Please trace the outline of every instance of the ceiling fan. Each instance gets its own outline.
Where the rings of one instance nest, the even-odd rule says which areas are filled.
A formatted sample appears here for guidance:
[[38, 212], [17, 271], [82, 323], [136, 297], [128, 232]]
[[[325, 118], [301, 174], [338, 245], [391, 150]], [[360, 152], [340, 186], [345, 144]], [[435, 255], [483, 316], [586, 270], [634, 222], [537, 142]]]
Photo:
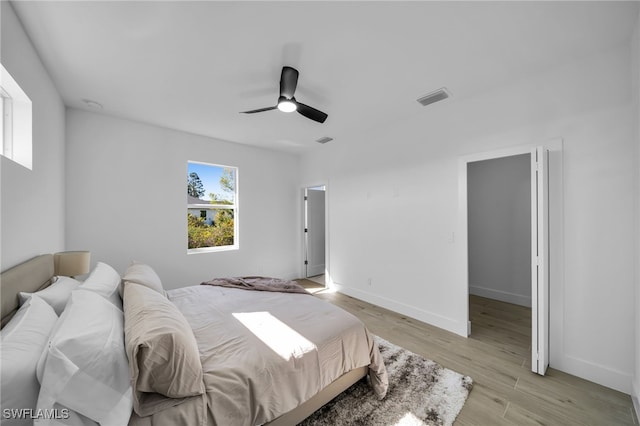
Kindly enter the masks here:
[[296, 69], [285, 65], [282, 69], [280, 83], [280, 95], [276, 106], [274, 106], [247, 111], [241, 113], [250, 114], [277, 109], [284, 112], [291, 112], [296, 111], [302, 115], [310, 119], [320, 123], [324, 123], [328, 116], [327, 114], [314, 108], [299, 102], [295, 99], [294, 95], [297, 85], [299, 73]]

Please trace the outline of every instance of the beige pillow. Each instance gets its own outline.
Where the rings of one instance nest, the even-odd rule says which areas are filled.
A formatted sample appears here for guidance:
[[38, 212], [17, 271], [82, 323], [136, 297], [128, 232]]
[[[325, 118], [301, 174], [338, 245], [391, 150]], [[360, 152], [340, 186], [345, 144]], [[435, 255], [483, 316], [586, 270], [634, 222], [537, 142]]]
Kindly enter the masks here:
[[166, 295], [160, 279], [156, 272], [148, 265], [146, 264], [134, 261], [127, 269], [122, 279], [121, 298], [123, 295], [124, 287], [128, 283], [134, 283], [142, 285], [154, 290], [163, 295]]
[[129, 359], [130, 375], [134, 392], [134, 410], [142, 416], [151, 414], [146, 406], [160, 394], [170, 398], [180, 398], [204, 394], [203, 372], [196, 340], [190, 325], [174, 304], [160, 293], [142, 285], [127, 285], [124, 289], [124, 326], [126, 351]]

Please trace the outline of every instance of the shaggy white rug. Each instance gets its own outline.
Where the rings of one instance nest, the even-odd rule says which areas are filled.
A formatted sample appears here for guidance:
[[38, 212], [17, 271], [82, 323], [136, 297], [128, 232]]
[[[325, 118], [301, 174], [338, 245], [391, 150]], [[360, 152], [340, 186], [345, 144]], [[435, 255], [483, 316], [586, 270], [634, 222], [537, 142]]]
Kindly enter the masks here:
[[452, 425], [463, 406], [472, 387], [472, 379], [445, 368], [434, 362], [404, 349], [376, 336], [377, 341], [389, 375], [389, 387], [386, 397], [382, 400], [378, 400], [364, 379], [355, 384], [304, 421], [301, 425], [308, 426], [361, 425], [372, 426], [419, 426]]

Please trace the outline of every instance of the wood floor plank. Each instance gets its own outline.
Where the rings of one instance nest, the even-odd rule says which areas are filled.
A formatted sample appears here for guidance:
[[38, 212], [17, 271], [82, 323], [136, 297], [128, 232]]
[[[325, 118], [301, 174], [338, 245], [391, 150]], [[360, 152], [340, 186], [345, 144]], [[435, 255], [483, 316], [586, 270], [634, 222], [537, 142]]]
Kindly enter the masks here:
[[509, 404], [508, 400], [498, 397], [492, 392], [490, 388], [486, 388], [480, 383], [471, 391], [475, 394], [473, 399], [469, 398], [456, 420], [455, 425], [475, 426], [494, 425], [513, 425], [507, 420], [503, 416]]
[[548, 420], [542, 416], [532, 413], [522, 407], [515, 404], [510, 404], [504, 416], [505, 420], [509, 421], [509, 424], [513, 424], [525, 426], [528, 425], [548, 425], [550, 424]]
[[[583, 388], [576, 387], [566, 383], [552, 382], [546, 377], [533, 374], [521, 376], [515, 388], [536, 399], [545, 401], [554, 405], [560, 405], [564, 410], [583, 414], [581, 421], [585, 424], [634, 424], [627, 406], [612, 403], [606, 398], [600, 398], [600, 394], [605, 388], [595, 395], [590, 392], [585, 392]], [[604, 392], [608, 395], [612, 392]]]

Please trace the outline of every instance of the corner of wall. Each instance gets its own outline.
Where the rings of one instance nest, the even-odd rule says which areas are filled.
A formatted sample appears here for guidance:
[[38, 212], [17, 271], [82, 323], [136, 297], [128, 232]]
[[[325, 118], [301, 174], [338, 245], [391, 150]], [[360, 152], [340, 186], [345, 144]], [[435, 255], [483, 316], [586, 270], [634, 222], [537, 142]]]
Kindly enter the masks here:
[[635, 409], [636, 417], [640, 420], [640, 220], [638, 220], [640, 209], [640, 172], [638, 172], [640, 163], [640, 118], [640, 79], [640, 10], [639, 12], [631, 44], [632, 66], [632, 80], [633, 95], [636, 121], [636, 129], [635, 133], [636, 143], [636, 159], [637, 163], [636, 170], [636, 233], [637, 237], [636, 242], [636, 255], [635, 282], [636, 286], [635, 297], [636, 305], [635, 332], [636, 347], [635, 360], [635, 373], [631, 388], [631, 395]]

